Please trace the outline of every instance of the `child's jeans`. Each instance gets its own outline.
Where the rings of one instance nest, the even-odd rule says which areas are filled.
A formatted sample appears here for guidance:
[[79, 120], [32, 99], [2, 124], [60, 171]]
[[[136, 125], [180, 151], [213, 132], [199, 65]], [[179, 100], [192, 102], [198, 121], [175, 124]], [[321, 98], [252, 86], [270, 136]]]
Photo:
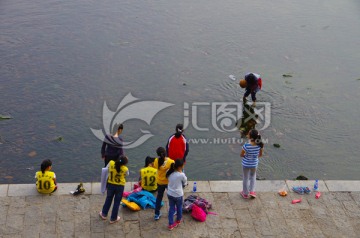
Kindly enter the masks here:
[[247, 195], [250, 192], [254, 192], [255, 190], [256, 172], [256, 168], [247, 168], [243, 167], [243, 193]]
[[175, 211], [175, 206], [177, 210], [177, 221], [181, 221], [182, 217], [182, 213], [183, 197], [175, 197], [168, 195], [169, 206], [169, 210], [168, 215], [169, 225], [175, 224], [174, 223], [174, 219], [173, 219]]

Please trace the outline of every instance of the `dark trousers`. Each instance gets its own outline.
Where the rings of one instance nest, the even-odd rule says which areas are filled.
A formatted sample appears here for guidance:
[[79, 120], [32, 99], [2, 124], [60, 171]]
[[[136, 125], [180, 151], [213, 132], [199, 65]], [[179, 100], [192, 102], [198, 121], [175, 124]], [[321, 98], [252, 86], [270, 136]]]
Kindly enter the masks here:
[[252, 101], [256, 101], [256, 95], [257, 91], [255, 90], [251, 91], [250, 89], [246, 89], [246, 90], [243, 97], [245, 98], [249, 96], [251, 94]]
[[107, 216], [111, 205], [113, 200], [114, 200], [113, 208], [112, 211], [111, 215], [110, 220], [113, 221], [117, 220], [118, 213], [120, 204], [122, 197], [124, 189], [124, 186], [122, 185], [116, 185], [108, 183], [107, 186], [107, 196], [102, 210], [102, 214], [105, 216]]
[[158, 188], [156, 200], [155, 213], [155, 215], [159, 215], [160, 214], [161, 204], [165, 190], [166, 188], [167, 190], [167, 185], [159, 185], [158, 183]]
[[103, 167], [106, 167], [109, 162], [111, 161], [109, 160], [114, 160], [114, 161], [120, 156], [109, 156], [105, 155], [105, 161], [104, 159], [105, 166]]

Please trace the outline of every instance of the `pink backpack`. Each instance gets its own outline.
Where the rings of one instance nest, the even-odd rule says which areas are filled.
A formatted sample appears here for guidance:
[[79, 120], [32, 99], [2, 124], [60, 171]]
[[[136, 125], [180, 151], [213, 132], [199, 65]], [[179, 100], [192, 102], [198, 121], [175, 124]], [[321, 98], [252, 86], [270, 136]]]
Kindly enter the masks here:
[[206, 217], [207, 215], [204, 210], [197, 205], [195, 204], [192, 205], [192, 210], [191, 215], [194, 219], [199, 221], [202, 222], [206, 221]]

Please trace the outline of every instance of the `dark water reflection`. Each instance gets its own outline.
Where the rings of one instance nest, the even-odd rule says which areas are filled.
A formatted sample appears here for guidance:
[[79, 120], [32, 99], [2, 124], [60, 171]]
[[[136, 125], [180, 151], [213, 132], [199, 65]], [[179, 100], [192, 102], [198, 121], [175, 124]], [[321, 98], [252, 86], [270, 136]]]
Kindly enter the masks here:
[[[111, 110], [116, 110], [119, 103], [129, 92], [141, 100], [155, 100], [171, 103], [175, 105], [158, 113], [149, 127], [146, 123], [130, 122], [125, 126], [124, 137], [134, 139], [141, 134], [139, 128], [151, 131], [155, 136], [139, 147], [126, 151], [130, 159], [131, 179], [135, 179], [137, 172], [147, 155], [155, 155], [156, 146], [164, 146], [176, 123], [183, 121], [183, 102], [232, 102], [241, 100], [242, 92], [236, 82], [229, 80], [228, 75], [233, 74], [238, 78], [250, 71], [259, 72], [264, 78], [263, 90], [258, 95], [259, 101], [271, 103], [271, 125], [261, 133], [268, 141], [264, 158], [259, 167], [259, 175], [268, 179], [292, 179], [302, 173], [310, 178], [333, 179], [359, 179], [358, 146], [360, 127], [358, 121], [359, 114], [360, 54], [358, 47], [360, 15], [358, 1], [250, 1], [159, 1], [155, 3], [126, 1], [6, 1], [0, 1], [0, 114], [11, 114], [13, 119], [0, 121], [0, 183], [30, 183], [42, 160], [48, 158], [53, 159], [53, 168], [61, 182], [98, 180], [101, 166], [100, 153], [101, 142], [91, 133], [90, 128], [102, 128], [102, 108], [105, 100]], [[192, 144], [186, 171], [190, 179], [241, 179], [240, 145], [232, 143]], [[209, 127], [209, 132], [196, 131], [191, 124], [185, 134], [191, 138], [239, 138], [239, 132], [220, 133], [211, 127], [210, 112], [205, 107], [201, 113], [201, 125]], [[65, 138], [61, 143], [53, 140], [59, 136]], [[292, 78], [283, 78], [282, 74], [292, 74]], [[282, 146], [278, 149], [273, 147], [274, 142]]]

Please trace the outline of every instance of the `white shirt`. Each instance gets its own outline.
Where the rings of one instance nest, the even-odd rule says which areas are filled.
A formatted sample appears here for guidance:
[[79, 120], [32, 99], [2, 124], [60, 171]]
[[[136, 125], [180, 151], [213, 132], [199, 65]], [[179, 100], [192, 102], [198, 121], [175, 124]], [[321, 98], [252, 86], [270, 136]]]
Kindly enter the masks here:
[[187, 182], [187, 178], [186, 176], [183, 172], [179, 172], [175, 171], [168, 177], [168, 183], [167, 194], [173, 197], [180, 197], [184, 195], [183, 188], [183, 184], [184, 186]]

